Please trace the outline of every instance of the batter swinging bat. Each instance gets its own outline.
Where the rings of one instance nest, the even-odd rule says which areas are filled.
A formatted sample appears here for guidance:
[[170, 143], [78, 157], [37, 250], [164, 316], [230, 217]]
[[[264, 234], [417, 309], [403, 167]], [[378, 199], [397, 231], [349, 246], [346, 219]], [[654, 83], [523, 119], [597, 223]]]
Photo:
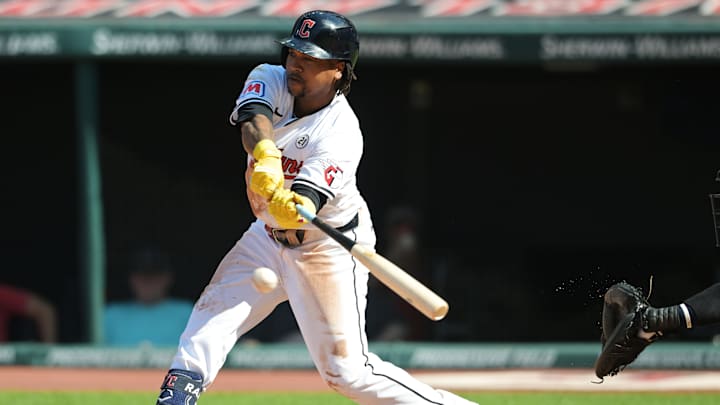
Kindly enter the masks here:
[[303, 217], [336, 241], [367, 267], [374, 276], [389, 288], [430, 319], [436, 321], [443, 319], [449, 310], [449, 306], [446, 301], [402, 269], [384, 257], [355, 242], [324, 222], [301, 205], [297, 204], [296, 209]]

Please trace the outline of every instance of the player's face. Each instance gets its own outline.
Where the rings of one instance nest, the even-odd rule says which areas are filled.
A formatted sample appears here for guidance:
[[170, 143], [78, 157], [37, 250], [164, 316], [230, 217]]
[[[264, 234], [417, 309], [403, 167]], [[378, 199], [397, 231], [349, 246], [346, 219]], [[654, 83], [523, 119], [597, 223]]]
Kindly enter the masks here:
[[315, 58], [290, 48], [289, 50], [286, 62], [287, 78], [287, 86], [290, 93], [297, 98], [314, 98], [319, 97], [330, 100], [336, 93], [335, 83], [342, 77], [343, 62], [336, 60], [324, 60]]

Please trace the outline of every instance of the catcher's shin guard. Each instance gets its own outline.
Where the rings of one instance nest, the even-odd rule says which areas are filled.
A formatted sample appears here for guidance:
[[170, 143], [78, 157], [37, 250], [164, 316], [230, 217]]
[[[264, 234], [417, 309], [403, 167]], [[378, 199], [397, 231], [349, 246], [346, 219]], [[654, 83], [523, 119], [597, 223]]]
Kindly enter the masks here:
[[166, 376], [161, 387], [161, 391], [157, 400], [156, 405], [196, 405], [198, 399], [203, 389], [203, 378], [197, 373], [187, 370], [171, 369]]

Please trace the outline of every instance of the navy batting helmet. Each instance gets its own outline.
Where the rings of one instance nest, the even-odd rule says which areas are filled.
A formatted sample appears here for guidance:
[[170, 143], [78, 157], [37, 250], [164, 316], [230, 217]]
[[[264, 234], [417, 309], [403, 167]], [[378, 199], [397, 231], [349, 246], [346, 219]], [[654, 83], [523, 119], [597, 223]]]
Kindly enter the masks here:
[[359, 57], [359, 41], [355, 26], [349, 19], [335, 12], [323, 10], [314, 10], [302, 14], [295, 22], [290, 36], [277, 42], [283, 45], [281, 59], [284, 66], [289, 48], [319, 59], [334, 59], [348, 61], [353, 69]]

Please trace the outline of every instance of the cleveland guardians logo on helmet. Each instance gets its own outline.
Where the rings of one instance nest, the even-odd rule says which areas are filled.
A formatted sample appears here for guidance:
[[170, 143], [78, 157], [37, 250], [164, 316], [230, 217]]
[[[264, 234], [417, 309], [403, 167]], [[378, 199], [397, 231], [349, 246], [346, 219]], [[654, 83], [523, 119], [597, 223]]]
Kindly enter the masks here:
[[317, 23], [313, 20], [308, 18], [308, 19], [303, 20], [295, 34], [297, 37], [301, 38], [306, 39], [310, 37], [310, 34], [309, 29], [311, 29]]
[[348, 61], [353, 69], [359, 57], [359, 41], [357, 31], [353, 23], [345, 17], [335, 12], [323, 10], [317, 10], [304, 13], [294, 23], [291, 36], [278, 41], [283, 46], [281, 60], [284, 66], [287, 55], [288, 47], [318, 59], [334, 59]]

